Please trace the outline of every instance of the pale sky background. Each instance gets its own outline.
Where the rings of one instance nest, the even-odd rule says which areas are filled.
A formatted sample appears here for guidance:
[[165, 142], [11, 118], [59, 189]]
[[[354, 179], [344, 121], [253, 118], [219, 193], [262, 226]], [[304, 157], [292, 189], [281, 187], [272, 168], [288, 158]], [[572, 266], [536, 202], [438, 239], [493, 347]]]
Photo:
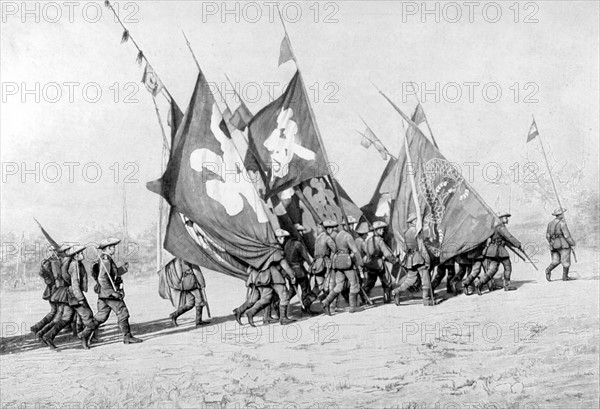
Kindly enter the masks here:
[[[534, 10], [521, 4], [518, 24], [514, 22], [513, 2], [500, 2], [503, 17], [496, 23], [486, 22], [482, 16], [483, 1], [470, 24], [466, 6], [460, 23], [435, 22], [432, 15], [423, 23], [419, 12], [403, 21], [402, 2], [337, 1], [336, 23], [322, 22], [336, 8], [320, 3], [319, 21], [315, 23], [314, 2], [302, 3], [302, 19], [286, 24], [307, 85], [320, 84], [320, 100], [313, 105], [329, 158], [340, 165], [339, 180], [359, 206], [368, 202], [385, 163], [375, 151], [362, 148], [356, 129], [363, 128], [357, 114], [362, 115], [393, 153], [400, 149], [400, 118], [369, 83], [376, 83], [410, 115], [415, 105], [414, 97], [402, 102], [401, 83], [411, 81], [429, 84], [455, 82], [499, 83], [503, 94], [499, 103], [485, 102], [479, 85], [470, 103], [465, 85], [460, 102], [426, 100], [423, 104], [444, 156], [455, 162], [481, 161], [474, 184], [490, 204], [506, 192], [486, 183], [480, 173], [485, 162], [496, 162], [506, 170], [514, 161], [524, 165], [525, 139], [534, 113], [541, 133], [569, 168], [585, 162], [584, 188], [598, 189], [599, 115], [599, 3], [595, 1], [537, 1], [536, 24], [521, 21]], [[137, 183], [127, 185], [130, 232], [145, 231], [157, 215], [158, 197], [146, 189], [145, 183], [160, 176], [161, 134], [150, 95], [140, 82], [143, 70], [135, 61], [137, 52], [132, 43], [120, 44], [121, 29], [100, 1], [103, 16], [96, 24], [85, 21], [78, 6], [70, 24], [66, 5], [59, 23], [33, 21], [35, 17], [3, 14], [1, 33], [1, 79], [4, 89], [12, 82], [32, 88], [36, 84], [78, 82], [73, 103], [68, 102], [68, 87], [62, 86], [63, 97], [58, 103], [36, 102], [31, 94], [21, 103], [21, 95], [4, 95], [1, 110], [1, 157], [3, 165], [1, 230], [33, 232], [37, 229], [32, 218], [36, 217], [61, 240], [75, 240], [83, 224], [121, 223], [124, 164], [134, 162], [138, 165]], [[219, 14], [203, 18], [201, 3], [185, 1], [136, 2], [140, 9], [134, 15], [138, 23], [125, 23], [182, 109], [186, 107], [198, 73], [180, 31], [184, 29], [209, 80], [224, 83], [224, 73], [240, 84], [278, 81], [277, 96], [294, 72], [293, 62], [276, 67], [283, 30], [278, 20], [269, 21], [269, 8], [259, 1], [263, 14], [258, 23], [236, 22], [231, 14], [224, 23]], [[32, 174], [22, 184], [20, 175], [4, 175], [6, 162], [26, 163], [29, 169], [49, 163], [80, 162], [70, 184], [66, 165], [59, 183], [35, 182]], [[87, 183], [80, 172], [85, 162], [97, 162], [102, 168], [102, 178], [96, 183]], [[104, 92], [97, 104], [84, 101], [81, 92], [84, 83], [97, 82]], [[137, 103], [124, 103], [127, 82], [138, 84]], [[522, 89], [529, 81], [538, 84], [537, 103], [522, 102], [531, 89]], [[336, 103], [323, 103], [323, 99], [333, 88], [324, 88], [326, 83], [337, 83]], [[255, 113], [270, 100], [264, 87], [262, 100], [247, 104]], [[115, 162], [121, 165], [120, 180], [115, 184], [112, 166]], [[515, 102], [511, 85], [520, 83], [519, 101]], [[120, 88], [118, 103], [109, 87], [117, 83]], [[160, 109], [165, 116], [168, 108], [161, 98]], [[54, 18], [54, 10], [46, 9], [48, 18]]]

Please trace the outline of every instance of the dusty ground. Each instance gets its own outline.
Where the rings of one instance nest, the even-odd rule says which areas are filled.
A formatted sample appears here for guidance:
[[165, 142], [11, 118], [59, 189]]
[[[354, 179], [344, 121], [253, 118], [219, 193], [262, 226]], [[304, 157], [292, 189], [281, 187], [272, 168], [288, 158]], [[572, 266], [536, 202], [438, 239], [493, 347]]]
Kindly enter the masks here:
[[[355, 314], [340, 312], [333, 317], [318, 316], [287, 326], [239, 327], [231, 317], [231, 309], [244, 299], [244, 283], [215, 273], [206, 273], [213, 316], [212, 325], [195, 329], [192, 311], [180, 320], [183, 325], [173, 329], [166, 318], [173, 308], [157, 294], [157, 279], [126, 283], [128, 304], [134, 333], [145, 340], [140, 345], [123, 345], [112, 316], [102, 335], [103, 342], [86, 352], [68, 335], [58, 337], [59, 353], [40, 346], [28, 332], [28, 327], [45, 314], [47, 307], [40, 298], [40, 291], [3, 293], [1, 299], [2, 342], [1, 369], [1, 408], [139, 408], [245, 407], [330, 408], [360, 407], [439, 408], [597, 408], [599, 404], [599, 272], [596, 252], [579, 250], [580, 263], [572, 269], [578, 281], [546, 283], [542, 274], [521, 263], [515, 265], [514, 282], [521, 288], [514, 292], [497, 291], [480, 297], [460, 295], [432, 308], [425, 308], [415, 299], [404, 300], [402, 306], [380, 305]], [[87, 295], [95, 306], [95, 294]], [[553, 278], [561, 277], [557, 269]]]

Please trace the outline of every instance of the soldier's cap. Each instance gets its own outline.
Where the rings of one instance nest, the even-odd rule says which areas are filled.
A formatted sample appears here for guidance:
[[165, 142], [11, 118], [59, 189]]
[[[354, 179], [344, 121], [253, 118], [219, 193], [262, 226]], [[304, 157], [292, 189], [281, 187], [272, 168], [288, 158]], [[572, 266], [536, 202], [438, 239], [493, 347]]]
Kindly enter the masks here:
[[552, 215], [556, 216], [564, 214], [567, 210], [568, 209], [562, 208], [556, 208], [552, 214]]
[[86, 249], [86, 247], [81, 245], [76, 245], [71, 247], [70, 247], [65, 251], [66, 256], [71, 257], [72, 257]]
[[373, 223], [373, 230], [375, 230], [380, 228], [384, 228], [388, 226], [388, 224], [386, 222], [382, 221], [375, 221], [377, 222]]
[[348, 224], [353, 224], [357, 223], [356, 217], [355, 219], [353, 216], [348, 216], [347, 218]]
[[417, 219], [417, 217], [415, 213], [410, 213], [407, 218], [407, 223], [409, 223]]
[[294, 224], [294, 228], [298, 231], [306, 231], [306, 228], [302, 225], [298, 223], [296, 224]]
[[290, 236], [290, 233], [285, 230], [281, 229], [276, 229], [275, 232], [276, 237], [285, 237]]
[[511, 214], [508, 212], [498, 212], [497, 215], [499, 218], [506, 217], [511, 217]]
[[337, 221], [331, 220], [326, 220], [323, 222], [323, 226], [326, 228], [330, 228], [337, 227], [338, 225]]
[[120, 244], [121, 240], [117, 238], [112, 237], [110, 238], [103, 239], [102, 242], [101, 240], [98, 246], [99, 249], [103, 249], [109, 246]]
[[73, 246], [72, 244], [64, 243], [60, 245], [58, 249], [59, 252], [65, 252]]
[[355, 231], [359, 234], [367, 234], [369, 231], [369, 229], [365, 222], [359, 225]]

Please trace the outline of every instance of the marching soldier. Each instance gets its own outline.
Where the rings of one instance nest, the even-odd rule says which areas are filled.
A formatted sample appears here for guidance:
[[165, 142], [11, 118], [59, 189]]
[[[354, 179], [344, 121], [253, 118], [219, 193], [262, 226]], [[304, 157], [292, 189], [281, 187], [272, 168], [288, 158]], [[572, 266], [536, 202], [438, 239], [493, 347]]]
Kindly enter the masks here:
[[241, 305], [233, 310], [234, 315], [236, 320], [240, 326], [243, 325], [241, 318], [244, 313], [253, 306], [259, 300], [260, 296], [260, 292], [259, 287], [257, 284], [259, 272], [255, 269], [248, 265], [247, 269], [248, 277], [246, 281], [247, 290], [246, 299]]
[[116, 245], [121, 241], [116, 238], [108, 238], [101, 241], [98, 247], [102, 254], [99, 257], [99, 261], [94, 264], [93, 269], [93, 275], [97, 281], [96, 288], [98, 295], [98, 309], [94, 318], [100, 325], [107, 321], [112, 310], [117, 316], [118, 324], [120, 329], [123, 334], [123, 342], [126, 344], [142, 342], [142, 339], [136, 338], [131, 334], [129, 319], [130, 315], [124, 300], [124, 292], [122, 288], [123, 283], [121, 276], [128, 271], [128, 262], [118, 268], [112, 257], [115, 254]]
[[179, 298], [179, 305], [177, 309], [169, 315], [174, 326], [178, 326], [177, 318], [188, 311], [192, 310], [195, 307], [196, 314], [195, 325], [200, 326], [206, 324], [202, 319], [203, 308], [206, 304], [203, 294], [203, 290], [206, 286], [205, 280], [199, 266], [188, 262], [182, 259], [178, 258], [174, 261], [174, 266], [178, 277], [181, 277], [180, 287], [173, 290], [180, 291]]
[[63, 314], [60, 322], [54, 325], [52, 329], [43, 337], [44, 342], [53, 349], [57, 349], [54, 343], [54, 338], [62, 329], [70, 324], [76, 313], [81, 317], [85, 327], [81, 334], [81, 341], [83, 349], [89, 349], [88, 341], [93, 331], [97, 326], [97, 322], [93, 319], [93, 313], [83, 293], [87, 291], [88, 286], [86, 270], [82, 262], [84, 255], [85, 246], [76, 245], [65, 252], [68, 260], [62, 264], [61, 271], [61, 275], [65, 285], [61, 286], [67, 290], [64, 292], [65, 300], [63, 308]]
[[549, 243], [551, 255], [551, 264], [545, 269], [547, 281], [551, 281], [551, 271], [562, 263], [563, 269], [562, 281], [574, 280], [569, 275], [571, 248], [575, 246], [575, 242], [572, 237], [564, 220], [564, 214], [567, 210], [563, 208], [558, 208], [551, 214], [556, 217], [548, 225], [546, 234], [546, 238]]
[[[279, 307], [280, 325], [286, 325], [293, 322], [288, 316], [289, 302], [290, 296], [286, 286], [286, 281], [284, 274], [288, 277], [292, 285], [296, 285], [296, 278], [292, 269], [284, 257], [278, 262], [272, 263], [265, 269], [250, 276], [249, 279], [259, 292], [260, 298], [246, 311], [246, 315], [251, 326], [255, 326], [253, 319], [255, 315], [270, 304], [273, 297], [274, 292], [278, 295], [280, 302]], [[283, 244], [284, 238], [289, 236], [289, 232], [281, 229], [276, 229], [275, 234], [280, 244]]]
[[37, 323], [29, 329], [40, 341], [43, 335], [56, 323], [60, 321], [62, 317], [62, 308], [59, 316], [59, 303], [52, 301], [51, 297], [55, 290], [56, 279], [61, 275], [60, 272], [62, 262], [59, 254], [65, 257], [65, 252], [72, 246], [67, 244], [62, 244], [57, 251], [54, 247], [49, 247], [49, 256], [42, 261], [39, 276], [44, 280], [46, 287], [42, 295], [42, 299], [48, 301], [50, 305], [50, 311]]
[[446, 288], [448, 294], [453, 294], [453, 289], [451, 285], [452, 281], [456, 275], [455, 264], [455, 260], [456, 259], [452, 258], [439, 265], [436, 268], [436, 272], [434, 276], [431, 281], [431, 287], [433, 291], [437, 288], [446, 275]]
[[[301, 239], [295, 238], [288, 235], [282, 238], [285, 257], [288, 263], [294, 272], [296, 283], [295, 285], [290, 285], [290, 299], [294, 297], [297, 293], [297, 287], [301, 288], [302, 296], [301, 305], [304, 312], [311, 314], [310, 307], [315, 298], [310, 289], [310, 282], [307, 271], [304, 266], [305, 261], [308, 265], [312, 265], [312, 258]], [[300, 224], [294, 226], [301, 238], [306, 229]]]
[[355, 238], [355, 242], [359, 250], [364, 261], [367, 254], [367, 247], [366, 243], [368, 239], [371, 235], [368, 226], [364, 223], [358, 226], [354, 232], [358, 236]]
[[373, 234], [367, 238], [365, 244], [366, 252], [364, 261], [364, 265], [366, 272], [366, 279], [363, 285], [363, 289], [368, 294], [374, 286], [378, 277], [381, 282], [383, 293], [383, 302], [387, 304], [391, 301], [392, 284], [390, 276], [385, 265], [386, 260], [394, 265], [398, 261], [383, 239], [384, 230], [389, 225], [382, 221], [376, 221], [373, 225]]
[[502, 264], [504, 268], [504, 290], [509, 292], [517, 289], [509, 284], [512, 270], [512, 266], [506, 246], [508, 244], [518, 249], [522, 250], [522, 246], [519, 240], [512, 236], [506, 227], [511, 214], [507, 212], [501, 212], [497, 214], [501, 223], [494, 228], [494, 233], [491, 237], [490, 242], [485, 252], [485, 260], [487, 263], [487, 272], [480, 278], [476, 281], [475, 288], [480, 296], [482, 288], [486, 283], [490, 282], [490, 286], [494, 285], [493, 278], [499, 268], [499, 265]]
[[326, 299], [321, 302], [323, 310], [326, 314], [331, 316], [330, 304], [336, 300], [339, 294], [343, 291], [346, 280], [348, 281], [350, 286], [349, 293], [349, 301], [350, 307], [349, 312], [353, 313], [357, 311], [357, 301], [360, 290], [359, 277], [356, 270], [357, 268], [361, 276], [363, 273], [363, 263], [360, 252], [354, 240], [352, 233], [352, 229], [356, 224], [356, 220], [352, 217], [348, 217], [348, 224], [350, 227], [350, 231], [342, 230], [336, 235], [335, 240], [337, 251], [333, 258], [333, 267], [336, 272], [335, 286]]
[[393, 290], [394, 301], [396, 305], [400, 305], [400, 294], [417, 283], [419, 275], [421, 279], [423, 304], [426, 306], [431, 306], [435, 305], [435, 301], [431, 296], [431, 285], [429, 272], [431, 263], [428, 251], [417, 237], [416, 221], [417, 217], [415, 213], [410, 213], [407, 219], [409, 227], [405, 234], [406, 255], [403, 263], [408, 272], [408, 274], [400, 286]]
[[315, 287], [312, 293], [316, 293], [319, 301], [323, 301], [327, 295], [327, 291], [329, 290], [329, 283], [331, 275], [331, 259], [337, 250], [332, 234], [337, 226], [337, 222], [332, 220], [325, 220], [323, 223], [324, 230], [317, 236], [315, 243], [315, 259], [311, 266], [311, 271], [315, 278]]
[[472, 295], [474, 291], [472, 284], [473, 282], [479, 275], [483, 265], [484, 253], [487, 243], [485, 241], [473, 249], [456, 257], [459, 265], [459, 272], [451, 284], [453, 288], [454, 293], [457, 293], [457, 286], [461, 279], [463, 279], [462, 283], [463, 291], [467, 296]]

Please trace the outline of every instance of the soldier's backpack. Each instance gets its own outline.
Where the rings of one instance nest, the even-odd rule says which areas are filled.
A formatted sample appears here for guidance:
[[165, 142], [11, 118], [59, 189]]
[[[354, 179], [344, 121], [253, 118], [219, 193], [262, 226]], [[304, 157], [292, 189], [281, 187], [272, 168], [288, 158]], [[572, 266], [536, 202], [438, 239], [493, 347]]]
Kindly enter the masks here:
[[364, 266], [368, 269], [374, 271], [378, 271], [382, 269], [383, 265], [381, 261], [381, 255], [379, 250], [375, 244], [375, 237], [376, 236], [372, 235], [367, 238], [366, 243], [366, 254], [364, 262]]

